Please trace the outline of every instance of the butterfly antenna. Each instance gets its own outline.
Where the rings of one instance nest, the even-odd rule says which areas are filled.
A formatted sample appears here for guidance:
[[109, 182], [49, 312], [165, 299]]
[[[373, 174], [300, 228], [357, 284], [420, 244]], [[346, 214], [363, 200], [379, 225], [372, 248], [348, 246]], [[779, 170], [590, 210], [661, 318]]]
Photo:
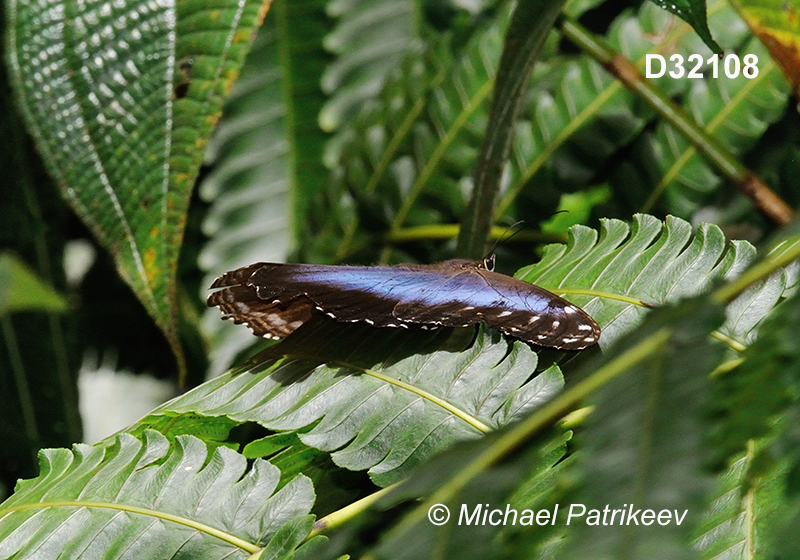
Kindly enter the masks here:
[[525, 220], [519, 220], [507, 228], [498, 238], [487, 253], [484, 260], [490, 259], [498, 245], [502, 242], [511, 239], [515, 235], [520, 232], [525, 228], [522, 227], [518, 228], [506, 237], [506, 234], [513, 229], [525, 223]]

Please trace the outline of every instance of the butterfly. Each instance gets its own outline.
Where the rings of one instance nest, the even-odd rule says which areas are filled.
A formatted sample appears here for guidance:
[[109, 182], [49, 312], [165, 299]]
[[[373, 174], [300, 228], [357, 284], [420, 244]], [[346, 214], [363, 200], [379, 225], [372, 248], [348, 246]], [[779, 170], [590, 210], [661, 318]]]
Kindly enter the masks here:
[[365, 322], [376, 327], [408, 328], [415, 324], [424, 328], [447, 327], [464, 327], [483, 322], [507, 335], [536, 345], [571, 350], [579, 350], [595, 344], [600, 337], [600, 327], [586, 312], [553, 293], [529, 283], [494, 271], [494, 254], [480, 261], [454, 259], [428, 265], [406, 264], [391, 266], [348, 266], [301, 264], [257, 263], [225, 273], [213, 282], [206, 304], [219, 307], [225, 319], [246, 324], [255, 335], [275, 339], [284, 338], [312, 317], [315, 309], [341, 322]]

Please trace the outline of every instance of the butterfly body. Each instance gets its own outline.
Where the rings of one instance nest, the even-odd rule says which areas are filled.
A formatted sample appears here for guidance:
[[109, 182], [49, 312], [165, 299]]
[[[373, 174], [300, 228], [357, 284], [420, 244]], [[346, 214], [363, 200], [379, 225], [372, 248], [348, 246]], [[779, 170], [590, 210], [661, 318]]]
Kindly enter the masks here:
[[314, 308], [341, 322], [363, 321], [378, 327], [408, 328], [411, 324], [426, 327], [463, 327], [483, 322], [506, 334], [534, 344], [562, 349], [581, 349], [596, 343], [601, 331], [591, 317], [579, 308], [550, 292], [527, 282], [494, 272], [491, 260], [477, 261], [455, 259], [429, 265], [407, 264], [375, 267], [296, 264], [258, 263], [226, 273], [210, 286], [218, 290], [208, 297], [208, 306], [219, 306], [225, 317], [246, 325], [257, 335], [269, 338], [282, 338], [311, 318]]

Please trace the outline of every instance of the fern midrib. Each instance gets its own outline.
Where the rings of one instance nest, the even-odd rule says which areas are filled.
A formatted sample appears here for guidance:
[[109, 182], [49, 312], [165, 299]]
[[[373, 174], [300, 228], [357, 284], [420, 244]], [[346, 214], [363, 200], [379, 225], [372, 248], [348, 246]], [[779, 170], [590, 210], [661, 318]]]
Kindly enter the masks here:
[[[396, 378], [386, 375], [378, 371], [368, 368], [361, 367], [341, 360], [326, 360], [325, 362], [329, 364], [334, 364], [350, 370], [354, 370], [409, 392], [440, 407], [473, 427], [483, 433], [488, 433], [493, 430], [478, 419], [448, 402], [425, 390]], [[283, 356], [286, 358], [308, 359], [319, 360], [318, 357], [309, 356], [294, 353]]]
[[216, 528], [185, 517], [147, 508], [124, 504], [77, 500], [73, 501], [66, 500], [62, 501], [39, 502], [8, 507], [0, 511], [0, 521], [7, 514], [23, 510], [63, 507], [78, 507], [108, 509], [143, 515], [179, 524], [217, 538], [252, 554], [260, 550], [258, 545], [250, 543], [231, 534]]

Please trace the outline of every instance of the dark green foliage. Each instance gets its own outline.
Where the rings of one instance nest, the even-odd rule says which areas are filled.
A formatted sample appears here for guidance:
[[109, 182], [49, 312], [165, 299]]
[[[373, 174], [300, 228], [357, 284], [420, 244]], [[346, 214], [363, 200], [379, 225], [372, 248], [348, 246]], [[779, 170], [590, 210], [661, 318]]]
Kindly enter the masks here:
[[[43, 447], [66, 446], [81, 437], [81, 423], [77, 408], [76, 372], [82, 358], [74, 342], [77, 337], [77, 324], [72, 314], [62, 313], [67, 286], [62, 263], [65, 240], [59, 233], [70, 226], [69, 210], [56, 198], [56, 188], [41, 169], [41, 163], [24, 133], [24, 125], [17, 116], [5, 66], [0, 71], [0, 165], [4, 175], [0, 188], [3, 200], [0, 204], [0, 346], [0, 497], [9, 494], [18, 478], [34, 476], [37, 471], [36, 452]], [[0, 7], [0, 25], [4, 19]]]
[[[583, 478], [579, 489], [571, 498], [571, 503], [584, 505], [588, 515], [579, 519], [562, 558], [610, 559], [624, 557], [689, 558], [693, 556], [688, 540], [700, 518], [700, 512], [711, 483], [711, 477], [704, 467], [707, 453], [703, 436], [709, 429], [704, 424], [703, 411], [709, 400], [710, 374], [720, 362], [724, 347], [708, 335], [724, 321], [724, 309], [701, 299], [688, 301], [676, 307], [660, 310], [631, 338], [604, 357], [607, 362], [663, 332], [667, 339], [646, 357], [600, 390], [592, 401], [594, 410], [589, 417], [582, 454], [578, 459]], [[669, 512], [673, 521], [665, 526], [659, 522], [640, 526], [631, 520], [631, 514], [640, 511]], [[623, 510], [624, 525], [619, 515], [613, 524], [604, 514], [602, 523], [590, 525], [591, 510], [606, 510]]]
[[344, 330], [331, 321], [325, 320], [302, 327], [295, 336], [255, 357], [246, 369], [220, 377], [160, 408], [145, 420], [148, 424], [160, 415], [176, 416], [191, 411], [207, 416], [230, 418], [238, 422], [254, 421], [271, 430], [301, 430], [300, 441], [329, 453], [338, 465], [354, 470], [368, 470], [374, 481], [383, 487], [397, 480], [434, 453], [461, 439], [469, 439], [513, 421], [549, 399], [564, 383], [556, 367], [527, 380], [537, 368], [536, 354], [521, 342], [510, 346], [498, 333], [479, 332], [476, 341], [474, 329], [442, 329], [434, 333], [397, 330], [382, 331], [358, 324]]
[[706, 44], [713, 52], [718, 53], [722, 52], [722, 47], [719, 46], [712, 37], [708, 27], [706, 2], [703, 0], [677, 0], [673, 1], [653, 0], [656, 4], [680, 17], [685, 21], [691, 25]]
[[[450, 523], [438, 527], [429, 522], [426, 509], [430, 504], [418, 505], [395, 524], [387, 523], [383, 538], [373, 550], [379, 558], [418, 558], [440, 553], [443, 557], [479, 559], [506, 558], [513, 557], [526, 549], [519, 546], [524, 542], [530, 555], [536, 545], [541, 545], [552, 532], [547, 526], [494, 525], [478, 522], [486, 510], [500, 510], [502, 514], [494, 514], [497, 519], [505, 517], [508, 503], [508, 519], [513, 521], [515, 509], [517, 522], [522, 522], [523, 511], [553, 510], [553, 503], [558, 491], [555, 479], [561, 473], [560, 462], [565, 454], [569, 433], [546, 433], [531, 440], [519, 451], [510, 455], [501, 465], [491, 466], [474, 476], [440, 503], [447, 505], [450, 511]], [[403, 485], [378, 503], [374, 511], [366, 512], [365, 516], [379, 515], [379, 511], [394, 501], [416, 495], [430, 495], [441, 489], [471, 466], [472, 461], [509, 433], [507, 429], [476, 442], [463, 443], [430, 462]]]
[[[276, 492], [280, 472], [264, 461], [259, 461], [245, 474], [246, 460], [228, 449], [219, 448], [210, 455], [201, 440], [186, 436], [179, 437], [173, 447], [158, 432], [148, 431], [143, 434], [143, 441], [123, 434], [109, 448], [77, 446], [71, 452], [65, 449], [50, 450], [42, 453], [42, 472], [40, 478], [20, 483], [13, 497], [4, 503], [5, 519], [0, 534], [0, 554], [17, 558], [34, 558], [42, 554], [74, 557], [113, 553], [121, 554], [133, 544], [147, 558], [169, 558], [184, 554], [196, 558], [245, 557], [268, 542], [274, 548], [280, 541], [279, 535], [291, 527], [295, 535], [288, 544], [288, 553], [300, 544], [310, 529], [310, 520], [305, 517], [315, 499], [310, 481], [302, 476]], [[111, 546], [97, 538], [115, 520], [120, 538]], [[172, 526], [168, 536], [161, 530], [159, 516], [176, 516], [163, 519]], [[49, 534], [43, 545], [32, 530], [33, 525]], [[17, 505], [43, 502], [39, 507], [15, 510]], [[217, 527], [221, 534], [211, 534], [205, 526]], [[64, 506], [67, 501], [78, 502], [73, 506]], [[35, 525], [24, 521], [36, 519]], [[190, 525], [187, 520], [202, 525]]]
[[[750, 166], [778, 196], [798, 202], [798, 123], [780, 67], [741, 19], [752, 4], [695, 0], [672, 3], [581, 0], [546, 2], [367, 0], [259, 1], [201, 0], [31, 4], [7, 0], [0, 15], [7, 41], [0, 81], [0, 167], [4, 174], [0, 228], [0, 479], [10, 497], [0, 505], [0, 558], [124, 558], [587, 558], [792, 557], [796, 555], [800, 469], [800, 362], [796, 227], [778, 229], [730, 184], [732, 173], [706, 149], [713, 144], [737, 167]], [[339, 263], [430, 262], [465, 254], [481, 255], [509, 224], [521, 219], [525, 228], [496, 247], [498, 268], [562, 295], [588, 311], [604, 330], [599, 345], [579, 353], [543, 350], [480, 327], [436, 330], [375, 328], [317, 317], [279, 343], [265, 343], [204, 307], [205, 287], [222, 272], [261, 260]], [[94, 445], [67, 446], [81, 438], [74, 381], [80, 363], [90, 352], [117, 354], [121, 366], [175, 377], [185, 354], [190, 388], [132, 425]], [[691, 135], [673, 109], [657, 109], [644, 90], [631, 91], [611, 73], [606, 44], [643, 72], [645, 54], [710, 56], [716, 41], [730, 53], [759, 55], [759, 79], [704, 78], [647, 80], [704, 129]], [[669, 525], [565, 525], [571, 503], [593, 508], [678, 511]], [[463, 511], [479, 520], [486, 509], [516, 509], [517, 524], [457, 523]], [[99, 254], [85, 275], [71, 273], [73, 240]], [[427, 513], [436, 502], [450, 507], [452, 519], [439, 527]], [[536, 523], [535, 514], [558, 508], [554, 523]], [[759, 248], [738, 238], [775, 240]]]
[[[777, 444], [783, 454], [796, 447], [798, 442], [796, 430], [791, 418], [795, 418], [800, 377], [800, 357], [797, 351], [797, 333], [800, 328], [800, 298], [796, 295], [778, 305], [760, 329], [758, 338], [742, 354], [742, 362], [732, 370], [721, 373], [715, 387], [713, 406], [716, 426], [714, 443], [720, 462], [745, 452], [746, 441], [769, 434], [777, 415], [782, 412], [789, 415], [779, 424], [785, 435]], [[792, 468], [795, 475], [800, 474], [796, 466]], [[786, 408], [792, 402], [792, 408]]]

